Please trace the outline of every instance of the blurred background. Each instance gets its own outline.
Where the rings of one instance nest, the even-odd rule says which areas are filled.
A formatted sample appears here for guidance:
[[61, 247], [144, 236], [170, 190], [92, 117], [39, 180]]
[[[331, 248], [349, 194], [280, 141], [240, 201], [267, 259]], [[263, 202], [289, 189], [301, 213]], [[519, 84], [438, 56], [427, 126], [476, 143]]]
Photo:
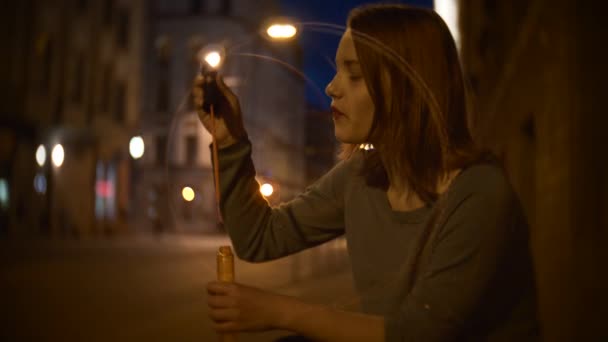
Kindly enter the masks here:
[[[237, 0], [44, 0], [3, 2], [0, 88], [0, 339], [4, 341], [39, 340], [214, 340], [205, 311], [204, 284], [215, 278], [215, 250], [229, 241], [217, 223], [209, 150], [210, 137], [199, 122], [190, 101], [189, 90], [203, 53], [214, 47], [231, 48], [220, 72], [241, 100], [262, 192], [272, 205], [290, 199], [334, 165], [337, 149], [325, 87], [334, 74], [332, 63], [341, 31], [329, 25], [344, 25], [349, 8], [371, 1]], [[531, 0], [502, 1], [480, 0], [396, 1], [435, 9], [446, 20], [456, 40], [473, 97], [472, 128], [476, 138], [500, 155], [529, 218], [539, 293], [540, 316], [546, 341], [608, 340], [603, 324], [608, 314], [606, 263], [608, 259], [608, 160], [600, 142], [608, 122], [605, 103], [607, 68], [605, 10], [603, 1]], [[344, 240], [340, 239], [300, 254], [262, 265], [237, 264], [238, 281], [348, 309], [356, 306]], [[299, 29], [295, 37], [269, 37], [266, 29], [274, 24], [291, 24]], [[244, 335], [243, 341], [267, 341], [286, 332]]]

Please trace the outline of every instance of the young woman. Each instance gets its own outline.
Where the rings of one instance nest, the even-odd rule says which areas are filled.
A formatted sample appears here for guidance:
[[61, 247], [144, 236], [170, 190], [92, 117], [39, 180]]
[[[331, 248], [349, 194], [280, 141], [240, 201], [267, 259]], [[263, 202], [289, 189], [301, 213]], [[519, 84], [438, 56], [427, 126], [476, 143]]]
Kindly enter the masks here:
[[[216, 110], [222, 117], [218, 119], [200, 109], [199, 114], [206, 128], [214, 131], [219, 150], [221, 209], [226, 227], [239, 257], [254, 262], [279, 258], [319, 244], [344, 234], [347, 239], [355, 285], [361, 299], [362, 313], [345, 312], [241, 285], [213, 282], [208, 285], [208, 300], [215, 329], [220, 332], [261, 330], [277, 328], [290, 330], [314, 340], [335, 341], [439, 341], [449, 340], [533, 341], [538, 339], [534, 277], [528, 243], [528, 227], [518, 201], [501, 168], [472, 141], [467, 122], [466, 94], [455, 45], [446, 25], [433, 11], [398, 5], [374, 5], [353, 9], [336, 54], [337, 73], [325, 90], [331, 98], [336, 138], [346, 145], [343, 160], [302, 194], [290, 202], [271, 208], [259, 193], [251, 156], [251, 145], [243, 128], [238, 100], [218, 77], [224, 100]], [[194, 82], [195, 105], [202, 108], [201, 78]], [[368, 152], [357, 148], [362, 143], [374, 145]]]

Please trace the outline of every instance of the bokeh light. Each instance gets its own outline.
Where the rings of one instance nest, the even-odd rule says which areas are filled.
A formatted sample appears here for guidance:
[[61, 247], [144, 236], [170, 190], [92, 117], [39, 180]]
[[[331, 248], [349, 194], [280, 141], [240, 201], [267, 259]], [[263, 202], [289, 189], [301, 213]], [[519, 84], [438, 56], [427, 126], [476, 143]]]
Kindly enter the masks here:
[[130, 139], [129, 148], [130, 154], [134, 159], [138, 159], [142, 157], [145, 151], [145, 146], [143, 138], [140, 136], [136, 136]]
[[45, 175], [41, 173], [37, 173], [34, 179], [34, 188], [36, 192], [40, 194], [44, 194], [46, 193], [47, 185], [47, 181]]
[[215, 69], [216, 68], [218, 68], [222, 61], [222, 57], [220, 53], [217, 51], [209, 51], [204, 57], [205, 62], [211, 67]]
[[63, 146], [61, 144], [57, 144], [53, 147], [51, 157], [54, 166], [57, 167], [61, 167], [64, 161], [65, 155]]
[[195, 193], [193, 189], [191, 187], [185, 186], [187, 187], [183, 187], [182, 192], [182, 196], [185, 201], [189, 202], [193, 201], [195, 197]]
[[260, 185], [260, 192], [261, 192], [263, 196], [268, 197], [272, 195], [274, 191], [274, 189], [272, 185], [267, 183]]
[[296, 26], [289, 24], [274, 24], [269, 26], [266, 32], [267, 32], [268, 36], [274, 39], [288, 39], [292, 38], [296, 35], [297, 31]]
[[46, 150], [44, 146], [42, 144], [38, 146], [35, 156], [37, 164], [41, 167], [45, 165], [46, 159]]

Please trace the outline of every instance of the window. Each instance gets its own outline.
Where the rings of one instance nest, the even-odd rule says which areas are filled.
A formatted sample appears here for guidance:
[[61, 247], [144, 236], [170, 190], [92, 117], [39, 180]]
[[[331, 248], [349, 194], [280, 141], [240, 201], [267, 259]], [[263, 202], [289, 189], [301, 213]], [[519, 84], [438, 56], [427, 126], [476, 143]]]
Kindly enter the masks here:
[[39, 85], [42, 92], [48, 92], [50, 88], [52, 71], [53, 61], [53, 44], [52, 40], [45, 39], [41, 44], [43, 44], [41, 55], [41, 64], [42, 68], [39, 80], [40, 81]]
[[167, 112], [169, 108], [169, 83], [166, 78], [161, 76], [158, 82], [156, 108], [158, 112]]
[[189, 9], [190, 13], [191, 14], [195, 15], [200, 14], [203, 9], [204, 5], [204, 1], [200, 0], [191, 0]]
[[110, 65], [106, 65], [106, 66], [102, 68], [101, 83], [102, 83], [101, 87], [100, 106], [101, 111], [105, 113], [109, 112], [110, 106], [110, 101], [112, 73], [112, 69]]
[[87, 10], [88, 5], [88, 1], [86, 0], [76, 0], [76, 5], [79, 12], [83, 12]]
[[198, 140], [196, 135], [188, 135], [185, 139], [185, 161], [186, 165], [190, 166], [194, 166], [196, 162], [196, 159], [198, 151]]
[[156, 110], [159, 112], [165, 112], [169, 111], [170, 101], [170, 39], [166, 36], [162, 36], [157, 39], [156, 43], [158, 63], [158, 70], [157, 74], [158, 76], [156, 94]]
[[121, 81], [122, 82], [117, 82], [116, 87], [116, 91], [114, 101], [114, 119], [118, 122], [124, 122], [126, 115], [126, 87], [125, 83]]
[[230, 0], [223, 0], [221, 3], [220, 14], [226, 16], [230, 15], [232, 10], [232, 1]]
[[163, 135], [157, 136], [155, 149], [156, 155], [156, 159], [157, 165], [161, 165], [161, 166], [166, 164], [166, 154], [168, 146], [167, 145], [167, 136]]
[[112, 21], [112, 15], [114, 8], [114, 1], [112, 0], [105, 0], [103, 4], [102, 16], [103, 24], [106, 26], [110, 26]]
[[72, 101], [79, 104], [82, 103], [83, 97], [85, 70], [85, 59], [83, 53], [79, 53], [77, 57], [76, 56], [76, 61], [73, 68], [73, 76], [71, 96]]
[[128, 11], [123, 9], [118, 12], [117, 17], [116, 40], [117, 44], [120, 48], [127, 49], [129, 41], [129, 31], [130, 19]]

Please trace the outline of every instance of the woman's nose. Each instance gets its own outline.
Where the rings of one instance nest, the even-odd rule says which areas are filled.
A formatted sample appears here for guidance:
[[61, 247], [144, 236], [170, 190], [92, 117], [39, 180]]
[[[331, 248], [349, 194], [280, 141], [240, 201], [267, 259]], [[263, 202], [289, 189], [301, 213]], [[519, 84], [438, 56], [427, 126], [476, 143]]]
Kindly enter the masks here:
[[326, 95], [332, 98], [334, 98], [339, 97], [338, 93], [336, 89], [335, 82], [335, 76], [328, 84], [325, 89], [325, 91]]

